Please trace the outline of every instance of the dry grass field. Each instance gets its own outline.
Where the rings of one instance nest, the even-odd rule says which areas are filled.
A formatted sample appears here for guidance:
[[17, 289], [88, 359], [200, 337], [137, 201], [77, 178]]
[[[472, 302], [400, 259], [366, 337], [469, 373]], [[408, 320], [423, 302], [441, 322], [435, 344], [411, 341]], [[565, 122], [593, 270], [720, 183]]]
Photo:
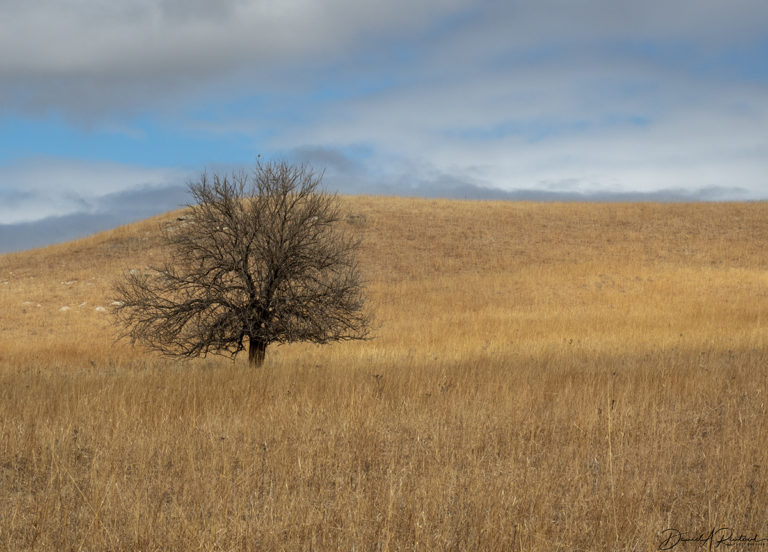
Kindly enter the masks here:
[[672, 527], [688, 538], [731, 527], [708, 542], [666, 542], [676, 550], [768, 550], [768, 542], [736, 540], [738, 536], [768, 538], [768, 204], [543, 204], [356, 197], [343, 200], [354, 216], [347, 224], [364, 235], [361, 264], [369, 283], [370, 308], [376, 319], [375, 340], [324, 346], [295, 345], [270, 348], [262, 370], [215, 356], [183, 364], [114, 341], [115, 329], [108, 311], [111, 283], [124, 271], [158, 261], [157, 236], [161, 225], [179, 225], [175, 213], [59, 246], [0, 256], [0, 550], [21, 550], [317, 550], [645, 551], [659, 549]]

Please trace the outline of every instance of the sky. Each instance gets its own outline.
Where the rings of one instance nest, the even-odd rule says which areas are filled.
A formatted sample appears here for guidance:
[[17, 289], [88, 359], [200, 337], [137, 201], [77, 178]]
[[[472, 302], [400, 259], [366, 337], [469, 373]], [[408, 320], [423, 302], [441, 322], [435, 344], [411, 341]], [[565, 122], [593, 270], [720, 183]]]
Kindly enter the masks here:
[[87, 234], [180, 207], [189, 200], [185, 188], [205, 171], [224, 173], [253, 166], [258, 158], [310, 164], [325, 173], [324, 186], [339, 193], [487, 199], [635, 201], [768, 201], [768, 4], [765, 0], [388, 0], [119, 0], [0, 0], [0, 239], [0, 252], [34, 247]]

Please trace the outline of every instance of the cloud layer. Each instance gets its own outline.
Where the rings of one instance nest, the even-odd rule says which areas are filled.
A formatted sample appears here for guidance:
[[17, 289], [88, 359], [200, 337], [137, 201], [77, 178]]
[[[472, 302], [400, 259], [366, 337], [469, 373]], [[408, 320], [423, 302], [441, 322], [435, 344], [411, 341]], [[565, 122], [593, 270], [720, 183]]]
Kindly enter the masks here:
[[461, 6], [461, 0], [396, 0], [386, 3], [329, 0], [321, 3], [308, 0], [217, 0], [127, 0], [119, 2], [41, 0], [37, 2], [0, 2], [0, 25], [15, 32], [0, 35], [0, 51], [13, 54], [0, 56], [0, 78], [4, 84], [0, 95], [3, 105], [32, 112], [60, 109], [80, 117], [108, 114], [127, 108], [137, 109], [152, 105], [168, 108], [170, 103], [194, 94], [201, 88], [209, 92], [230, 78], [247, 78], [251, 84], [283, 85], [282, 71], [334, 60], [379, 35], [389, 40], [423, 30], [434, 17], [450, 13]]
[[184, 184], [184, 177], [181, 171], [150, 169], [110, 164], [80, 163], [51, 159], [38, 159], [26, 163], [0, 167], [0, 181], [14, 185], [0, 188], [0, 224], [11, 224], [64, 216], [80, 213], [93, 214], [104, 214], [118, 210], [130, 211], [141, 208], [142, 201], [133, 200], [133, 195], [139, 195], [149, 202], [167, 199], [155, 197], [156, 190]]

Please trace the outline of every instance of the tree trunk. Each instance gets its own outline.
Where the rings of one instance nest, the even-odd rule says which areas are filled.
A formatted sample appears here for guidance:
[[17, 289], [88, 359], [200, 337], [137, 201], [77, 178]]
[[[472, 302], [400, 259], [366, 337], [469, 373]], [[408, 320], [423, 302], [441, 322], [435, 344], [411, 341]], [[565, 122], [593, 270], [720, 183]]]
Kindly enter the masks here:
[[249, 339], [249, 363], [251, 367], [257, 368], [261, 366], [264, 362], [267, 343], [263, 341], [255, 339]]

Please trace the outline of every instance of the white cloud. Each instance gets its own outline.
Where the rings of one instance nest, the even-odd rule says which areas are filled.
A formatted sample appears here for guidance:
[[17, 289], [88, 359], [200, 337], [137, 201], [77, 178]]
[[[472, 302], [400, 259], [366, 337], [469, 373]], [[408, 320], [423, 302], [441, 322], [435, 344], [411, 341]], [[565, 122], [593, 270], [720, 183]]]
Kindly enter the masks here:
[[[146, 168], [104, 163], [93, 163], [48, 159], [37, 159], [0, 167], [0, 224], [10, 224], [40, 220], [54, 216], [63, 216], [79, 213], [101, 213], [103, 206], [103, 199], [113, 195], [139, 189], [155, 189], [185, 183], [187, 175], [179, 170]], [[168, 209], [176, 206], [171, 204]]]
[[741, 188], [740, 199], [768, 198], [766, 163], [768, 156], [768, 102], [764, 87], [750, 82], [710, 81], [705, 77], [649, 67], [644, 61], [619, 63], [609, 52], [595, 56], [574, 52], [535, 64], [523, 64], [508, 72], [482, 71], [437, 83], [427, 80], [376, 95], [330, 104], [310, 126], [301, 124], [282, 129], [270, 145], [283, 149], [302, 144], [324, 144], [343, 148], [363, 144], [381, 153], [378, 170], [392, 180], [409, 175], [417, 181], [430, 171], [458, 175], [472, 183], [506, 189], [558, 186], [563, 190], [590, 193], [651, 192], [668, 189]]

